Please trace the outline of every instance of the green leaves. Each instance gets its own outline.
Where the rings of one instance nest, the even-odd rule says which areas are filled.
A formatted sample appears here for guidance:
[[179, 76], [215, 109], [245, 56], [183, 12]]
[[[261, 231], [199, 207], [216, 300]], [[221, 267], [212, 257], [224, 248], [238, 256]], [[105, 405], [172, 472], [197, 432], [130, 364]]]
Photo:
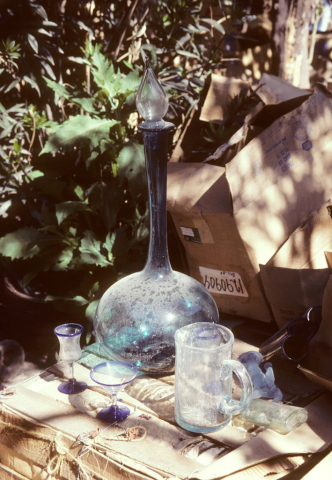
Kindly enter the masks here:
[[110, 103], [112, 108], [114, 109], [118, 107], [122, 96], [126, 97], [131, 93], [137, 91], [140, 81], [138, 68], [126, 75], [122, 77], [120, 71], [116, 73], [115, 72], [113, 64], [108, 61], [98, 48], [95, 48], [92, 55], [91, 66], [94, 80], [98, 86], [107, 96], [107, 98]]
[[38, 42], [36, 38], [36, 37], [31, 34], [28, 33], [27, 37], [30, 45], [36, 54], [37, 52], [38, 54]]
[[101, 252], [101, 242], [96, 239], [94, 233], [91, 231], [86, 231], [84, 237], [81, 242], [81, 245], [79, 249], [82, 255], [81, 256], [82, 261], [89, 264], [97, 265], [103, 267], [110, 266], [111, 264]]
[[123, 205], [124, 201], [124, 195], [123, 188], [120, 187], [118, 182], [114, 180], [114, 179], [106, 184], [99, 185], [101, 183], [95, 184], [92, 192], [89, 196], [89, 200], [93, 216], [94, 215], [101, 215], [105, 227], [107, 231], [111, 231], [115, 227], [119, 211]]
[[[12, 258], [28, 258], [50, 249], [55, 245], [63, 244], [63, 240], [59, 236], [46, 234], [31, 227], [25, 227], [7, 235], [0, 240], [1, 244], [3, 241], [3, 249], [1, 249], [2, 255], [9, 256]], [[6, 245], [7, 241], [9, 245]]]
[[89, 147], [90, 151], [97, 147], [102, 139], [108, 139], [109, 137], [110, 128], [119, 123], [118, 121], [105, 119], [95, 119], [88, 116], [77, 115], [77, 116], [71, 118], [59, 126], [54, 134], [49, 138], [40, 154], [59, 151], [61, 149], [66, 151], [71, 150], [76, 146], [81, 147]]
[[97, 109], [95, 107], [95, 100], [94, 98], [82, 95], [81, 97], [73, 95], [71, 98], [71, 101], [76, 104], [88, 113], [94, 114], [98, 114], [99, 113]]
[[62, 84], [57, 83], [51, 80], [46, 77], [43, 77], [47, 84], [53, 91], [59, 95], [59, 97], [63, 97], [67, 99], [71, 97], [70, 96], [68, 92], [66, 87]]
[[114, 260], [114, 256], [112, 252], [114, 245], [116, 237], [116, 234], [113, 232], [112, 234], [108, 233], [104, 244], [103, 243], [103, 247], [107, 250], [108, 254], [108, 260], [111, 262], [115, 261]]
[[136, 197], [140, 194], [146, 195], [147, 188], [144, 151], [144, 147], [138, 143], [130, 141], [131, 142], [126, 143], [121, 150], [117, 159], [118, 167], [118, 172], [121, 183], [127, 177], [130, 190], [134, 197]]
[[98, 114], [99, 112], [97, 108], [95, 108], [96, 99], [84, 92], [80, 92], [75, 89], [71, 87], [67, 87], [62, 84], [55, 82], [51, 80], [46, 77], [43, 77], [49, 87], [60, 97], [62, 97], [71, 102], [75, 103], [88, 113], [94, 114]]
[[27, 83], [31, 85], [31, 87], [35, 89], [38, 93], [39, 97], [41, 97], [41, 94], [40, 89], [36, 81], [31, 78], [27, 76], [23, 76], [23, 80]]
[[4, 202], [0, 202], [0, 217], [7, 218], [8, 216], [7, 210], [11, 207], [12, 203], [12, 200], [8, 200]]
[[92, 71], [96, 84], [106, 93], [109, 101], [114, 109], [118, 106], [118, 102], [114, 98], [116, 92], [119, 86], [120, 78], [116, 78], [113, 65], [107, 61], [98, 48], [95, 48], [92, 59]]
[[72, 247], [66, 245], [62, 238], [57, 235], [53, 235], [39, 231], [31, 227], [25, 227], [18, 230], [5, 236], [0, 239], [0, 251], [3, 256], [8, 257], [12, 260], [27, 260], [36, 257], [36, 260], [31, 264], [28, 272], [23, 277], [23, 286], [27, 286], [39, 272], [51, 269], [56, 270], [65, 270], [72, 259], [73, 255], [73, 251]]
[[94, 300], [88, 305], [85, 311], [85, 316], [88, 321], [93, 322], [94, 317], [97, 306], [99, 302], [99, 300]]
[[135, 69], [135, 70], [125, 76], [121, 79], [121, 85], [120, 92], [124, 93], [129, 92], [136, 92], [140, 84], [141, 80], [138, 69]]
[[63, 202], [56, 205], [56, 217], [59, 225], [70, 215], [79, 211], [90, 211], [90, 207], [86, 204], [82, 202], [78, 201], [66, 201], [68, 202]]
[[27, 171], [27, 175], [31, 181], [37, 178], [43, 177], [44, 176], [43, 172], [42, 172], [38, 170], [32, 170], [28, 172]]
[[177, 49], [177, 53], [184, 56], [197, 59], [200, 59], [200, 57], [194, 53], [192, 52], [187, 51], [179, 49], [178, 51]]
[[217, 21], [213, 19], [207, 18], [202, 18], [201, 21], [209, 24], [214, 28], [220, 32], [221, 33], [225, 35], [225, 30], [223, 26]]
[[[31, 227], [25, 227], [0, 238], [0, 250], [2, 255], [13, 260], [28, 260], [35, 257], [37, 259], [30, 266], [29, 271], [23, 276], [23, 283], [26, 287], [39, 272], [49, 270], [62, 271], [74, 268], [79, 269], [83, 267], [87, 264], [92, 266], [109, 267], [113, 265], [114, 257], [112, 253], [112, 249], [114, 245], [115, 234], [107, 236], [104, 243], [96, 239], [95, 234], [91, 231], [85, 231], [78, 248], [77, 240], [70, 242], [60, 235], [53, 233], [53, 228], [45, 229], [49, 231], [39, 231]], [[106, 253], [107, 257], [103, 254]]]
[[2, 255], [11, 258], [12, 260], [17, 259], [28, 259], [38, 254], [42, 248], [40, 245], [49, 240], [46, 235], [37, 231], [37, 230], [31, 227], [26, 227], [17, 230], [17, 231], [8, 234], [0, 239], [0, 251]]
[[73, 258], [73, 247], [69, 246], [63, 249], [57, 256], [56, 260], [53, 267], [53, 270], [58, 271], [66, 270]]

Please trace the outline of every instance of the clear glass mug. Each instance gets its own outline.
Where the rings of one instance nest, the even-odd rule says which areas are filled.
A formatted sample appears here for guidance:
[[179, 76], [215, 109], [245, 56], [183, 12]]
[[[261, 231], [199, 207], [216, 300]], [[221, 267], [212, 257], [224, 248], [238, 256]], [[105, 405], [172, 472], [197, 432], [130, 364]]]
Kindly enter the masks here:
[[[198, 433], [214, 432], [226, 426], [231, 419], [231, 415], [240, 413], [247, 408], [252, 399], [253, 386], [249, 374], [243, 365], [239, 362], [231, 359], [234, 340], [233, 333], [225, 327], [216, 324], [196, 323], [182, 327], [176, 331], [175, 336], [176, 355], [175, 362], [175, 420], [184, 429]], [[242, 390], [241, 400], [232, 400], [232, 381], [233, 371], [239, 379]]]

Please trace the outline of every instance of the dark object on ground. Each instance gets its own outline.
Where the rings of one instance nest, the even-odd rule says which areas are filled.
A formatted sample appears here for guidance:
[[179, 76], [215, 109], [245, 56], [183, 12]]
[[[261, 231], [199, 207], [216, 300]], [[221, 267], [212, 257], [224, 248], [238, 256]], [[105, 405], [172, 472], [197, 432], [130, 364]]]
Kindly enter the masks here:
[[0, 383], [6, 381], [12, 377], [18, 374], [22, 367], [25, 359], [25, 353], [23, 347], [19, 343], [14, 340], [7, 339], [0, 342]]

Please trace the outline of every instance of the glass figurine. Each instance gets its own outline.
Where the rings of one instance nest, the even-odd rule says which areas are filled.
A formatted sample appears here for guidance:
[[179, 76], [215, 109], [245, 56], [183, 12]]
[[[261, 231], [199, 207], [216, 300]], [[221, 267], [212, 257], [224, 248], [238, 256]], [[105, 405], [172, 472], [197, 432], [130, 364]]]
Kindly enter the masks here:
[[145, 66], [143, 78], [136, 97], [137, 109], [146, 121], [137, 127], [143, 134], [149, 193], [150, 221], [150, 234], [149, 249], [146, 264], [143, 271], [129, 275], [112, 285], [102, 296], [95, 313], [94, 326], [97, 340], [113, 359], [132, 363], [141, 371], [158, 374], [173, 372], [175, 367], [175, 344], [174, 335], [176, 330], [186, 325], [198, 322], [218, 322], [219, 318], [218, 309], [213, 298], [203, 285], [189, 276], [172, 270], [168, 255], [166, 217], [166, 191], [168, 135], [174, 128], [173, 124], [162, 119], [168, 109], [168, 99], [150, 65], [149, 60], [145, 57]]

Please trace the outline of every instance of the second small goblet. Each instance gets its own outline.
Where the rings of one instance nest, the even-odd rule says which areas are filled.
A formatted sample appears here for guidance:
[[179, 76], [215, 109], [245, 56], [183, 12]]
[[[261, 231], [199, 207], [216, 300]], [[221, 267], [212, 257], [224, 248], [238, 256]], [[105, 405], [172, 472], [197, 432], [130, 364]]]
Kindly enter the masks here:
[[60, 354], [59, 352], [60, 359], [67, 362], [70, 368], [70, 377], [68, 381], [60, 384], [58, 389], [61, 393], [70, 394], [77, 394], [83, 392], [87, 387], [87, 383], [78, 381], [74, 378], [73, 365], [81, 356], [80, 337], [83, 331], [83, 327], [80, 324], [68, 323], [59, 326], [55, 328], [54, 332], [57, 336], [60, 344]]
[[91, 369], [90, 374], [93, 381], [102, 386], [112, 394], [112, 405], [101, 410], [97, 417], [109, 423], [112, 423], [123, 420], [129, 415], [130, 411], [128, 407], [124, 405], [118, 405], [117, 400], [117, 393], [123, 389], [136, 378], [138, 371], [136, 367], [130, 363], [118, 361], [108, 361], [97, 365]]

